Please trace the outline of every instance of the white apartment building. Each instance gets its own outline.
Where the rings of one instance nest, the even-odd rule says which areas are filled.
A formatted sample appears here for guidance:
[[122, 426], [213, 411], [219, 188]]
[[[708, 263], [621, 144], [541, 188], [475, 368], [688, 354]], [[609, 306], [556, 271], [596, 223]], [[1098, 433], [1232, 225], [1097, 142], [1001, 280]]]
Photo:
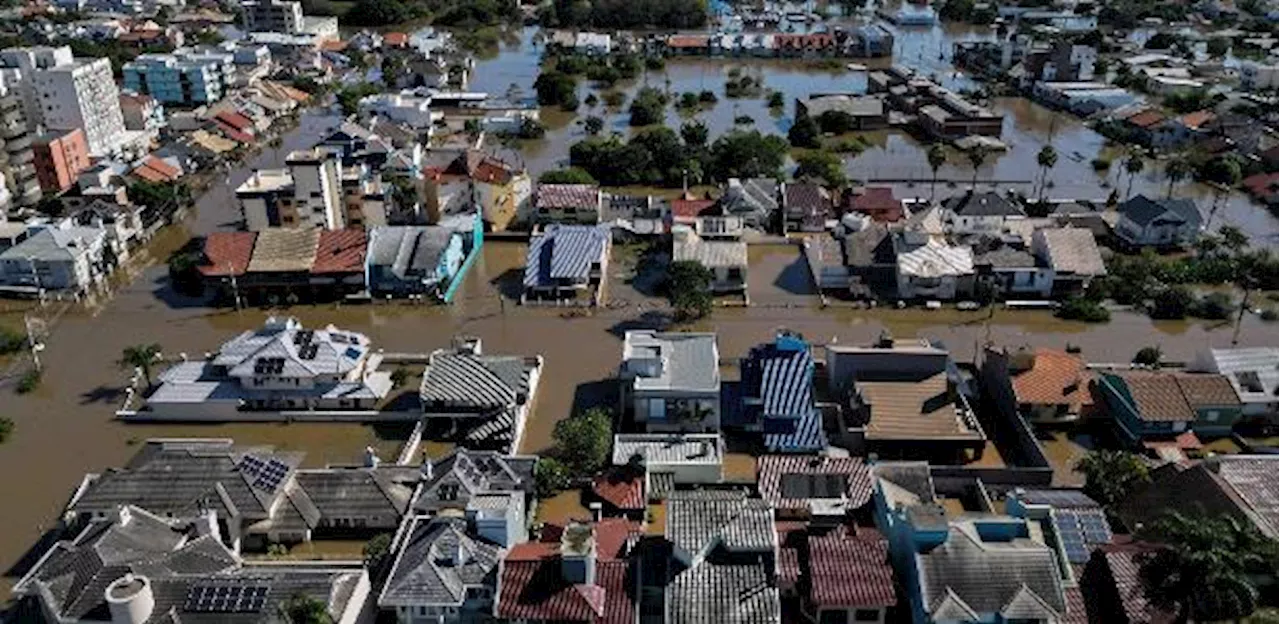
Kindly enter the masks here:
[[276, 32], [294, 34], [302, 33], [304, 15], [301, 3], [294, 1], [266, 0], [242, 1], [245, 31], [250, 32]]
[[348, 227], [369, 227], [387, 224], [385, 199], [381, 178], [360, 167], [342, 169], [339, 152], [320, 148], [292, 152], [286, 157], [286, 169], [258, 170], [236, 190], [246, 228], [251, 231], [261, 231], [272, 227], [340, 229]]
[[80, 128], [84, 131], [90, 153], [95, 156], [109, 154], [120, 146], [125, 137], [125, 126], [119, 103], [119, 94], [114, 78], [110, 61], [105, 58], [74, 58], [68, 46], [11, 48], [0, 52], [0, 60], [6, 68], [17, 69], [21, 78], [16, 86], [22, 95], [28, 119], [48, 130], [68, 130]]

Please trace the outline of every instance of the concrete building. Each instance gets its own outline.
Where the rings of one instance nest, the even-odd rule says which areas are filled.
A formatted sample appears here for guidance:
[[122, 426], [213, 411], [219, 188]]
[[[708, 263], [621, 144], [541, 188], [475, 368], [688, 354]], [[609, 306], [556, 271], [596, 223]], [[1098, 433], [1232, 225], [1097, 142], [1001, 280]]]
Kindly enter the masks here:
[[303, 31], [304, 15], [301, 3], [294, 1], [268, 0], [242, 2], [244, 29], [249, 32], [274, 32], [296, 34]]
[[190, 49], [180, 49], [168, 54], [143, 54], [123, 66], [123, 85], [126, 90], [153, 97], [161, 103], [192, 106], [217, 102], [225, 96], [234, 72], [234, 55], [230, 53], [200, 52]]
[[247, 229], [257, 232], [270, 227], [341, 229], [348, 226], [377, 226], [386, 224], [386, 207], [380, 178], [359, 167], [344, 172], [334, 151], [314, 149], [291, 152], [286, 159], [287, 169], [259, 170], [235, 191]]
[[0, 286], [12, 291], [31, 293], [43, 291], [82, 291], [96, 283], [110, 271], [110, 263], [103, 257], [107, 234], [100, 228], [76, 227], [68, 223], [57, 227], [44, 226], [29, 229], [26, 239], [0, 253]]
[[75, 184], [80, 173], [89, 167], [90, 163], [87, 141], [82, 130], [75, 129], [68, 131], [53, 131], [37, 136], [32, 147], [37, 176], [41, 187], [44, 191], [56, 194], [67, 190]]
[[649, 432], [685, 432], [716, 433], [720, 427], [720, 388], [719, 355], [715, 333], [661, 333], [650, 330], [626, 331], [619, 376], [622, 380], [624, 411], [631, 412], [636, 423]]
[[22, 101], [16, 93], [0, 88], [0, 136], [3, 140], [3, 152], [7, 159], [0, 167], [4, 179], [0, 189], [0, 212], [11, 205], [26, 206], [33, 206], [42, 198], [41, 186], [38, 180], [36, 168], [33, 164], [34, 154], [31, 145], [32, 125], [23, 111]]
[[120, 96], [120, 104], [126, 130], [135, 131], [157, 132], [166, 125], [164, 106], [153, 97], [146, 95], [123, 93]]
[[110, 60], [105, 58], [74, 58], [69, 46], [12, 48], [0, 52], [0, 60], [5, 67], [17, 69], [21, 77], [16, 88], [22, 93], [29, 120], [50, 130], [83, 129], [90, 153], [94, 155], [105, 155], [117, 150], [124, 139], [125, 128]]

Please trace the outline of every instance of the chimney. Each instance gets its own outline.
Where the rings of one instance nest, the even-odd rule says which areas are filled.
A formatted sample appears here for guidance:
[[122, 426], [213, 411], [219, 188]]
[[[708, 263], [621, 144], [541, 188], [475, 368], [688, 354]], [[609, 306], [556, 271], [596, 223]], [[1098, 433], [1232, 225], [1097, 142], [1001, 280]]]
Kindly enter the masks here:
[[156, 603], [148, 577], [129, 573], [111, 583], [103, 593], [109, 608], [112, 624], [142, 624], [150, 619]]
[[589, 509], [592, 515], [592, 520], [595, 522], [599, 522], [602, 517], [602, 503], [597, 501], [589, 503]]
[[560, 550], [562, 578], [569, 583], [577, 585], [595, 585], [595, 571], [597, 554], [594, 528], [590, 525], [575, 522], [566, 527], [562, 534]]

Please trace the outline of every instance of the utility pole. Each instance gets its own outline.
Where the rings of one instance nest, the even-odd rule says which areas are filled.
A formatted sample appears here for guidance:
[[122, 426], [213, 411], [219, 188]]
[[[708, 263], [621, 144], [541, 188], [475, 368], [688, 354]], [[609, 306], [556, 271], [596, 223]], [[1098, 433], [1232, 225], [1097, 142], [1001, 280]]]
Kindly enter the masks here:
[[240, 294], [238, 288], [238, 282], [232, 266], [228, 261], [227, 268], [230, 281], [233, 290], [234, 304], [237, 312], [241, 311], [241, 303]]
[[37, 372], [41, 372], [42, 366], [38, 353], [44, 349], [44, 345], [37, 337], [38, 329], [40, 322], [29, 314], [24, 314], [24, 323], [26, 330], [29, 347], [35, 368]]

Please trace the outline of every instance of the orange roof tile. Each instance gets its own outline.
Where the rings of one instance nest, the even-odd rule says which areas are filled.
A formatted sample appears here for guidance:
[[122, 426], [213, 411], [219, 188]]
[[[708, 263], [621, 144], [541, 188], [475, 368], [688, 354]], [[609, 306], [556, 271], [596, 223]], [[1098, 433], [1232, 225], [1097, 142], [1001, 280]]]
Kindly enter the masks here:
[[717, 201], [709, 199], [676, 199], [671, 201], [671, 210], [672, 214], [677, 220], [686, 219], [692, 219], [698, 216], [705, 210], [715, 205]]
[[1128, 118], [1128, 122], [1133, 125], [1144, 128], [1149, 128], [1158, 124], [1164, 121], [1166, 117], [1157, 111], [1149, 109], [1136, 114]]
[[408, 34], [401, 32], [391, 32], [384, 34], [383, 41], [384, 45], [396, 47], [401, 47], [407, 44], [408, 40]]
[[593, 483], [593, 491], [599, 498], [620, 510], [639, 510], [645, 508], [644, 479], [642, 475], [632, 474], [624, 468], [612, 471], [596, 477]]
[[328, 230], [321, 233], [317, 246], [316, 257], [311, 270], [313, 274], [361, 272], [364, 268], [368, 238], [363, 229], [349, 228], [339, 230]]
[[148, 182], [157, 183], [169, 181], [169, 179], [158, 171], [149, 167], [145, 163], [132, 170], [131, 174], [136, 177]]
[[344, 51], [347, 47], [347, 42], [339, 40], [328, 40], [320, 43], [321, 51], [338, 52]]
[[1081, 359], [1074, 355], [1061, 351], [1050, 349], [1035, 349], [1032, 368], [1012, 374], [1012, 383], [1018, 402], [1047, 405], [1068, 405], [1078, 407], [1092, 403], [1088, 387], [1089, 373]]
[[242, 275], [246, 272], [254, 247], [257, 236], [256, 232], [213, 232], [206, 237], [203, 248], [206, 263], [198, 268], [200, 273], [207, 277], [215, 277], [233, 275]]
[[1203, 110], [1184, 115], [1181, 119], [1182, 124], [1188, 128], [1194, 129], [1198, 129], [1215, 118], [1213, 111]]

